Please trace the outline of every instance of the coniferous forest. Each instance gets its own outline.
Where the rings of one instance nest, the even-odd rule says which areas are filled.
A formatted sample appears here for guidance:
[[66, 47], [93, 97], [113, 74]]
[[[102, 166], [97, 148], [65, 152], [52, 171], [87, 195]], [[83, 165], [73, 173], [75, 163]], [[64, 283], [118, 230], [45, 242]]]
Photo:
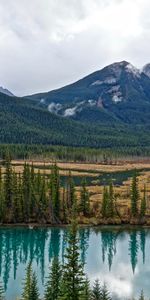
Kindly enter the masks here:
[[73, 203], [76, 202], [78, 214], [78, 222], [82, 224], [85, 220], [89, 225], [92, 218], [96, 218], [97, 224], [117, 224], [135, 222], [135, 224], [144, 224], [148, 218], [147, 211], [147, 188], [144, 184], [141, 198], [136, 171], [133, 173], [133, 177], [131, 181], [130, 190], [127, 201], [128, 203], [127, 219], [124, 219], [124, 214], [121, 215], [121, 208], [119, 202], [119, 195], [115, 192], [112, 180], [109, 181], [109, 185], [104, 185], [103, 189], [102, 202], [98, 201], [94, 204], [91, 203], [90, 197], [91, 195], [88, 189], [86, 178], [83, 177], [81, 181], [80, 188], [76, 189], [76, 187], [70, 170], [68, 175], [62, 185], [59, 168], [56, 163], [52, 165], [50, 174], [46, 174], [45, 170], [41, 174], [40, 170], [36, 171], [33, 164], [24, 163], [23, 172], [15, 171], [11, 163], [11, 159], [9, 154], [7, 152], [0, 168], [0, 224], [19, 224], [23, 223], [28, 224], [32, 223], [41, 224], [53, 224], [58, 225], [70, 223]]

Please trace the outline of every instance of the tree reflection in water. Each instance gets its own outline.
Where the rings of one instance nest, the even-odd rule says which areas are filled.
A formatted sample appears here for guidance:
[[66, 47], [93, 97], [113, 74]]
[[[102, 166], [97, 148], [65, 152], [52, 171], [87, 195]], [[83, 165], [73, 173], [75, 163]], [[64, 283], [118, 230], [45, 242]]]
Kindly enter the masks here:
[[[7, 286], [10, 279], [10, 276], [17, 280], [17, 272], [20, 265], [26, 265], [30, 261], [37, 265], [40, 270], [40, 277], [43, 286], [44, 284], [44, 280], [47, 275], [48, 266], [54, 256], [59, 256], [63, 264], [64, 255], [67, 243], [67, 236], [68, 230], [61, 228], [37, 228], [33, 229], [23, 228], [0, 228], [0, 276], [4, 284], [5, 290], [7, 290]], [[147, 232], [145, 229], [139, 230], [132, 230], [128, 231], [107, 229], [107, 230], [100, 229], [81, 228], [79, 231], [79, 240], [81, 252], [81, 258], [83, 263], [86, 264], [86, 256], [89, 248], [90, 236], [95, 233], [100, 241], [101, 238], [101, 244], [100, 244], [102, 256], [101, 259], [103, 263], [107, 264], [110, 272], [113, 264], [113, 259], [117, 254], [117, 242], [123, 240], [124, 240], [126, 233], [128, 236], [128, 252], [133, 272], [134, 273], [137, 265], [139, 252], [141, 252], [143, 264], [145, 263], [145, 247]], [[99, 249], [94, 249], [98, 253]]]

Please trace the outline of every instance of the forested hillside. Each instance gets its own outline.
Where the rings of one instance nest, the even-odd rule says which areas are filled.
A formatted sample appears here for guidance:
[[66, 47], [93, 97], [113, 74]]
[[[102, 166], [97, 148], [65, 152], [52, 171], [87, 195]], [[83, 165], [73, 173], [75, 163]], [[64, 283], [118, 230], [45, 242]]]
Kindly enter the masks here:
[[87, 147], [107, 149], [114, 149], [118, 147], [130, 148], [137, 147], [139, 149], [146, 147], [150, 144], [149, 127], [147, 130], [141, 127], [133, 127], [131, 128], [120, 123], [115, 125], [110, 126], [102, 124], [97, 125], [84, 124], [55, 115], [42, 108], [37, 107], [34, 101], [32, 101], [20, 98], [10, 97], [0, 93], [0, 144], [26, 144], [30, 145], [34, 144], [53, 145], [60, 145], [80, 147]]

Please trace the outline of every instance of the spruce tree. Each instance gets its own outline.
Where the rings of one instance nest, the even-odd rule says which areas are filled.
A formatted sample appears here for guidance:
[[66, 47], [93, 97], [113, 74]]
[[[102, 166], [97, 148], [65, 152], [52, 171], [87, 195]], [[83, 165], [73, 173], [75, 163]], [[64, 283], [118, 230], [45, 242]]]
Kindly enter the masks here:
[[91, 294], [90, 283], [88, 279], [87, 277], [83, 285], [83, 290], [80, 297], [80, 300], [91, 300]]
[[73, 179], [71, 173], [71, 171], [69, 171], [69, 175], [67, 181], [67, 203], [68, 209], [72, 209], [73, 203], [74, 203], [75, 195], [75, 188]]
[[52, 166], [51, 174], [50, 191], [50, 195], [53, 207], [54, 213], [57, 218], [59, 218], [60, 214], [60, 183], [59, 170], [56, 164]]
[[110, 294], [105, 283], [104, 284], [101, 290], [101, 300], [111, 300]]
[[25, 280], [23, 290], [22, 296], [21, 300], [39, 300], [39, 293], [37, 283], [37, 279], [35, 273], [33, 273], [31, 263], [29, 263], [27, 267]]
[[104, 186], [103, 195], [102, 204], [101, 213], [103, 218], [107, 217], [108, 211], [108, 206], [109, 196], [107, 187]]
[[141, 206], [140, 213], [141, 217], [144, 217], [146, 212], [146, 187], [144, 184], [144, 190], [143, 197], [141, 201]]
[[137, 176], [136, 172], [135, 172], [132, 179], [131, 190], [131, 212], [132, 216], [135, 216], [133, 217], [137, 216], [138, 212], [138, 208], [139, 194], [138, 187]]
[[109, 196], [108, 203], [107, 212], [109, 217], [113, 217], [114, 213], [114, 195], [113, 184], [111, 180], [109, 187]]
[[31, 300], [31, 294], [32, 278], [32, 267], [30, 262], [27, 267], [25, 280], [24, 283], [23, 291], [21, 300]]
[[142, 289], [141, 294], [139, 298], [139, 300], [145, 300], [143, 291]]
[[11, 161], [9, 155], [6, 157], [5, 164], [5, 169], [4, 184], [5, 200], [6, 206], [7, 208], [11, 208], [12, 206], [12, 192], [13, 194], [12, 187], [12, 172]]
[[99, 279], [95, 280], [92, 291], [92, 300], [102, 300], [101, 294], [102, 296], [101, 292], [101, 288], [99, 280], [97, 280]]
[[73, 217], [69, 234], [68, 243], [68, 248], [67, 248], [65, 257], [66, 261], [63, 267], [63, 275], [61, 284], [60, 295], [59, 299], [64, 300], [79, 300], [84, 288], [85, 277], [84, 276], [83, 265], [80, 260], [79, 247], [79, 245], [77, 236], [77, 232], [76, 211], [76, 202], [73, 206]]
[[32, 275], [31, 288], [30, 296], [30, 300], [39, 300], [39, 292], [37, 282], [37, 278], [35, 274], [35, 271]]
[[82, 180], [81, 186], [80, 201], [80, 211], [84, 214], [82, 215], [87, 216], [89, 213], [90, 209], [89, 194], [89, 193], [86, 187], [87, 183], [86, 185], [86, 179]]
[[46, 284], [45, 294], [44, 296], [44, 300], [57, 300], [60, 292], [60, 288], [61, 274], [61, 268], [59, 262], [58, 257], [54, 257], [53, 262], [52, 260], [52, 265], [49, 276], [48, 280]]
[[4, 291], [3, 285], [0, 283], [0, 300], [4, 300], [5, 299], [5, 295], [3, 294], [5, 294]]
[[31, 188], [30, 173], [30, 169], [29, 165], [25, 163], [24, 165], [23, 176], [23, 197], [24, 209], [24, 213], [25, 221], [27, 222], [29, 221], [30, 213], [31, 197]]

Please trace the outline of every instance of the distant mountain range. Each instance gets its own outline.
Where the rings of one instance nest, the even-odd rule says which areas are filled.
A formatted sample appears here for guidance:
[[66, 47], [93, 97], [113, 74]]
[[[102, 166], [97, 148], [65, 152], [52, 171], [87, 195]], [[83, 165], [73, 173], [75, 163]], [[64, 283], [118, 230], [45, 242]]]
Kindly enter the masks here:
[[141, 71], [126, 61], [112, 64], [99, 71], [93, 73], [74, 83], [59, 89], [48, 92], [28, 96], [21, 98], [15, 97], [12, 93], [5, 89], [0, 89], [0, 143], [48, 144], [75, 146], [82, 146], [98, 148], [122, 148], [147, 149], [150, 145], [150, 64], [147, 64]]

